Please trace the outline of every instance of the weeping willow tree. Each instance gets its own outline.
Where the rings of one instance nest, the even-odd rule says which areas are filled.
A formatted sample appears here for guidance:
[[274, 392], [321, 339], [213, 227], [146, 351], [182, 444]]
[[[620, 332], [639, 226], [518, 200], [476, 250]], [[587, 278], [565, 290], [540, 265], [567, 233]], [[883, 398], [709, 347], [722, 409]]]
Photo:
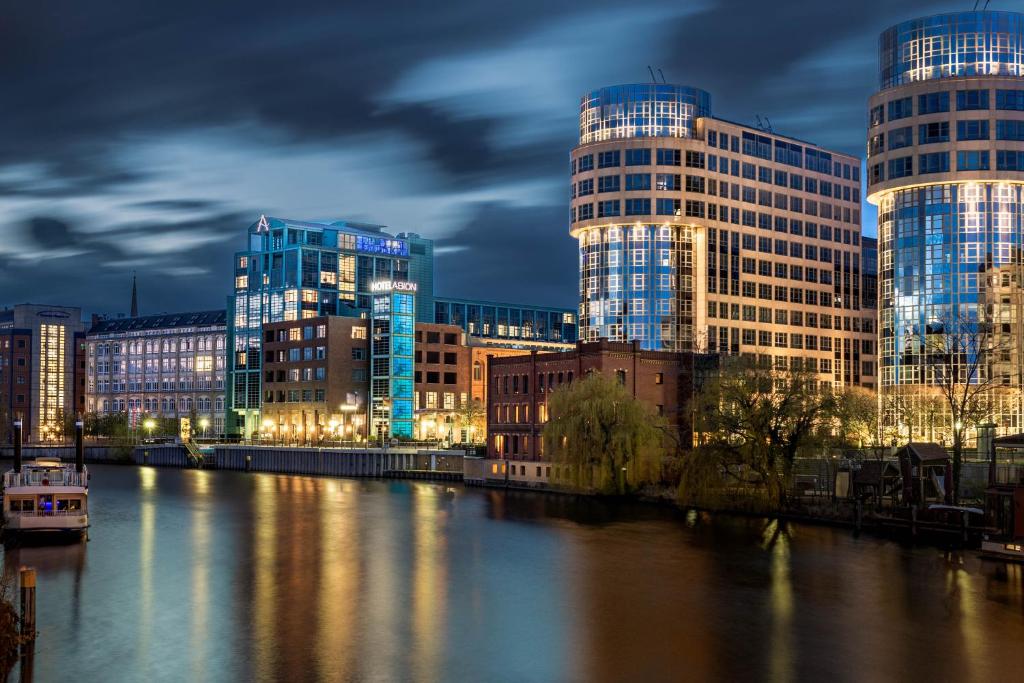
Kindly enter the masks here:
[[582, 379], [557, 389], [548, 400], [549, 419], [543, 430], [545, 449], [556, 463], [568, 465], [574, 482], [582, 488], [596, 489], [621, 495], [641, 483], [657, 480], [660, 471], [664, 428], [659, 419], [653, 415], [617, 381], [594, 372]]

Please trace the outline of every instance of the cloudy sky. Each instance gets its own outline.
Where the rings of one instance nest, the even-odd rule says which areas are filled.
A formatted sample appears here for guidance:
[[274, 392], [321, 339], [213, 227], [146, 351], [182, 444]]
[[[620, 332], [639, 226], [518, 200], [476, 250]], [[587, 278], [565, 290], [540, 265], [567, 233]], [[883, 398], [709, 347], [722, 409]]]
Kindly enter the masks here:
[[[221, 307], [230, 281], [231, 254], [242, 246], [246, 227], [262, 214], [313, 220], [345, 218], [383, 223], [395, 231], [414, 231], [436, 239], [438, 294], [573, 306], [576, 298], [576, 256], [568, 230], [568, 152], [575, 142], [578, 96], [601, 85], [648, 80], [647, 65], [660, 66], [668, 80], [710, 90], [715, 115], [744, 123], [767, 115], [777, 131], [861, 156], [864, 145], [865, 101], [874, 89], [877, 34], [890, 23], [939, 11], [970, 9], [966, 3], [865, 0], [854, 2], [767, 2], [742, 0], [522, 1], [374, 2], [231, 0], [36, 0], [4, 3], [0, 35], [0, 305], [26, 301], [79, 305], [91, 312], [117, 313], [127, 310], [131, 270], [138, 271], [142, 313]], [[874, 216], [865, 213], [865, 232], [874, 233]]]

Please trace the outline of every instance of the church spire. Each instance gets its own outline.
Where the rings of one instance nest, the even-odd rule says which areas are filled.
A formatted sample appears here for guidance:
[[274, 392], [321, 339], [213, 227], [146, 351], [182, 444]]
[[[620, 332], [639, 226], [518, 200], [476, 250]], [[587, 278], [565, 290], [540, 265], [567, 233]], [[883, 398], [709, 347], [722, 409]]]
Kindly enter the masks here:
[[137, 287], [136, 274], [133, 270], [132, 283], [131, 308], [130, 317], [134, 318], [138, 317], [138, 306]]

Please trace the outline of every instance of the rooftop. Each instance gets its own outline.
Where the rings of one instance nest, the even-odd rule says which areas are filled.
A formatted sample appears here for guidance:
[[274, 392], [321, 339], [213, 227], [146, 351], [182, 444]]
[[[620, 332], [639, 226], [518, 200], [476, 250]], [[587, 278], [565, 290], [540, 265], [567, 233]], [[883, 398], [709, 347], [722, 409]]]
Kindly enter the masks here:
[[168, 313], [132, 318], [99, 319], [88, 331], [89, 335], [180, 327], [205, 326], [226, 326], [226, 310], [213, 310], [209, 311], [174, 313]]

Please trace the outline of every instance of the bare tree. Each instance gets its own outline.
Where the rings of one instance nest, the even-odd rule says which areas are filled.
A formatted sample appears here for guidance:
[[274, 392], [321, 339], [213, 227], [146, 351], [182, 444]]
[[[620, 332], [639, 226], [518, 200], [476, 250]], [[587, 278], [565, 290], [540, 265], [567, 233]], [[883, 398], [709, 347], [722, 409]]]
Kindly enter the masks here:
[[706, 495], [715, 496], [723, 481], [732, 481], [743, 491], [762, 497], [770, 509], [776, 509], [784, 503], [786, 489], [791, 480], [794, 461], [799, 453], [811, 451], [823, 443], [833, 427], [836, 413], [836, 395], [822, 384], [815, 373], [793, 368], [775, 368], [748, 357], [723, 357], [717, 374], [704, 388], [698, 413], [698, 429], [702, 443], [685, 467], [680, 494], [683, 499], [695, 501]]
[[925, 382], [936, 389], [949, 418], [953, 445], [952, 472], [952, 500], [958, 503], [965, 433], [984, 421], [992, 418], [993, 392], [997, 386], [996, 367], [1002, 360], [1004, 351], [1008, 351], [1012, 346], [1010, 335], [997, 332], [991, 322], [983, 318], [975, 319], [959, 315], [952, 315], [928, 325], [923, 343]]

